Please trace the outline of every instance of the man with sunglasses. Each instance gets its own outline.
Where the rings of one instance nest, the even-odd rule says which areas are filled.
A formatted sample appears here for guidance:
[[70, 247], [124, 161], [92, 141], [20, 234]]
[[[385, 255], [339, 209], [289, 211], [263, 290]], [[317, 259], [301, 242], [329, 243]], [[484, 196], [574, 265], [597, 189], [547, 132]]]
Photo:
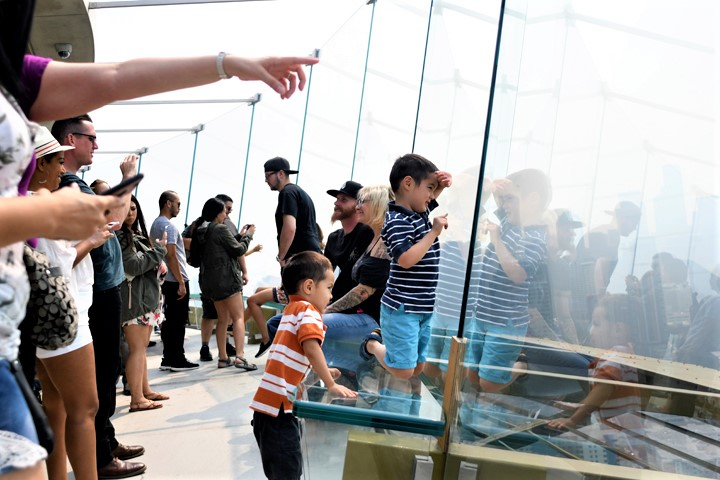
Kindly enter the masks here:
[[[123, 478], [140, 474], [147, 468], [143, 463], [124, 461], [144, 454], [143, 446], [128, 446], [120, 444], [115, 437], [115, 430], [109, 418], [114, 414], [116, 403], [116, 385], [120, 369], [121, 301], [120, 286], [125, 278], [121, 249], [117, 238], [113, 235], [101, 246], [91, 251], [94, 273], [93, 300], [89, 313], [89, 323], [93, 341], [98, 399], [98, 408], [95, 419], [96, 447], [96, 459], [99, 478]], [[60, 188], [76, 183], [83, 193], [94, 195], [93, 191], [77, 174], [79, 170], [92, 164], [94, 151], [98, 148], [96, 132], [91, 119], [87, 114], [57, 121], [53, 124], [52, 133], [61, 145], [69, 145], [75, 148], [65, 152], [65, 168], [67, 173], [62, 177]], [[134, 176], [137, 172], [138, 157], [130, 154], [119, 164], [123, 180]], [[117, 222], [117, 229], [126, 217], [130, 203], [130, 193], [126, 193], [124, 206], [111, 212], [109, 216], [111, 222]]]

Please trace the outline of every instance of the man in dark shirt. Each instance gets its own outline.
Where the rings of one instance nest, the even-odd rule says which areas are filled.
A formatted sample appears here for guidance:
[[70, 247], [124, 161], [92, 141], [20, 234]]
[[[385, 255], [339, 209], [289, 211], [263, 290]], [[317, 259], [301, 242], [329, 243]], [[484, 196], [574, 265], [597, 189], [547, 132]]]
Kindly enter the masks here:
[[[123, 478], [138, 475], [146, 471], [144, 463], [123, 461], [144, 454], [143, 446], [128, 446], [119, 444], [115, 437], [115, 430], [109, 418], [114, 414], [116, 403], [116, 383], [120, 370], [121, 284], [125, 279], [121, 248], [116, 236], [112, 236], [101, 246], [91, 251], [94, 272], [93, 301], [89, 311], [89, 324], [93, 340], [98, 398], [98, 410], [95, 417], [96, 455], [99, 478]], [[95, 129], [91, 119], [87, 114], [78, 117], [56, 121], [52, 128], [52, 134], [61, 144], [75, 146], [73, 150], [66, 151], [64, 166], [67, 172], [61, 179], [61, 187], [76, 183], [84, 193], [94, 195], [93, 191], [77, 174], [80, 168], [91, 165], [94, 150], [98, 148]], [[138, 156], [130, 155], [120, 164], [123, 180], [136, 175]], [[122, 223], [129, 209], [130, 197], [129, 192], [124, 206], [110, 213], [110, 220]]]
[[291, 171], [289, 163], [285, 158], [276, 157], [264, 163], [265, 181], [272, 191], [279, 191], [278, 204], [275, 214], [275, 219], [278, 237], [278, 254], [276, 258], [282, 268], [290, 256], [303, 251], [312, 251], [321, 252], [314, 205], [308, 194], [300, 187], [290, 182], [289, 175], [298, 173], [297, 169]]
[[[367, 248], [375, 235], [369, 226], [359, 223], [356, 210], [357, 202], [357, 195], [362, 185], [353, 181], [347, 181], [337, 190], [328, 190], [327, 193], [335, 198], [334, 207], [331, 222], [340, 221], [342, 227], [329, 235], [324, 252], [325, 256], [331, 261], [336, 274], [336, 278], [333, 290], [333, 301], [341, 298], [356, 285], [351, 276], [353, 266]], [[355, 313], [357, 309], [351, 309], [339, 313]]]

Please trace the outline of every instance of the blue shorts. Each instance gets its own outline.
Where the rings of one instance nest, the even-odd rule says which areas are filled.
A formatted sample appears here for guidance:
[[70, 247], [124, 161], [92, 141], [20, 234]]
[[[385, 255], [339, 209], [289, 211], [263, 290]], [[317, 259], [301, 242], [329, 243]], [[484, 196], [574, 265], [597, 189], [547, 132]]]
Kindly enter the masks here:
[[31, 467], [46, 457], [46, 452], [38, 443], [35, 427], [26, 402], [10, 369], [9, 361], [0, 360], [0, 409], [0, 456], [0, 465], [4, 465], [0, 470], [0, 475], [6, 474], [16, 470]]
[[419, 416], [421, 400], [421, 396], [415, 393], [403, 392], [387, 387], [379, 390], [379, 400], [373, 409], [386, 412], [400, 414], [404, 415]]
[[426, 355], [431, 334], [431, 323], [434, 313], [419, 314], [415, 313], [405, 313], [403, 304], [396, 311], [381, 304], [381, 324], [383, 344], [386, 346], [385, 363], [390, 367], [398, 369], [415, 369], [417, 365], [426, 361]]
[[[506, 370], [501, 370], [494, 367], [511, 368], [518, 358], [524, 344], [522, 339], [526, 334], [528, 325], [523, 325], [518, 327], [497, 325], [486, 322], [476, 322], [477, 329], [469, 339], [470, 343], [468, 361], [472, 364], [471, 368], [476, 369], [481, 379], [500, 384], [505, 384], [511, 381], [513, 372]], [[503, 338], [499, 335], [508, 335], [520, 337], [520, 340]]]
[[457, 335], [458, 331], [458, 318], [451, 319], [444, 315], [436, 313], [432, 323], [432, 334], [428, 349], [427, 355], [432, 359], [445, 360], [445, 362], [438, 362], [438, 366], [442, 372], [447, 372], [448, 367], [446, 362], [449, 358], [452, 337]]

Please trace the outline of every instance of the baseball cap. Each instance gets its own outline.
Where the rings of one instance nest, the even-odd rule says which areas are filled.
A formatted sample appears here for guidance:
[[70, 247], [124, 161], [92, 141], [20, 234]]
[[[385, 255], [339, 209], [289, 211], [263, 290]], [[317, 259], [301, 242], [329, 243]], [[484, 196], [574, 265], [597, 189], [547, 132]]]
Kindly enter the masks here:
[[566, 209], [557, 209], [555, 210], [557, 217], [557, 224], [560, 225], [567, 226], [574, 229], [583, 227], [584, 224], [579, 220], [575, 219], [570, 211]]
[[358, 191], [364, 187], [360, 184], [351, 180], [346, 182], [337, 190], [332, 189], [327, 191], [328, 194], [334, 197], [341, 193], [353, 198], [357, 199]]
[[289, 161], [281, 157], [275, 157], [265, 162], [264, 167], [264, 172], [271, 172], [284, 171], [288, 174], [295, 174], [299, 172], [296, 170], [292, 170], [291, 171]]
[[606, 213], [613, 215], [613, 213], [616, 217], [635, 218], [640, 218], [641, 214], [640, 207], [634, 203], [630, 201], [621, 201], [616, 204], [614, 211], [606, 211]]
[[34, 138], [33, 145], [35, 150], [36, 158], [38, 158], [58, 152], [74, 149], [76, 147], [70, 146], [66, 146], [60, 145], [58, 141], [54, 138], [49, 130], [43, 126], [39, 126]]

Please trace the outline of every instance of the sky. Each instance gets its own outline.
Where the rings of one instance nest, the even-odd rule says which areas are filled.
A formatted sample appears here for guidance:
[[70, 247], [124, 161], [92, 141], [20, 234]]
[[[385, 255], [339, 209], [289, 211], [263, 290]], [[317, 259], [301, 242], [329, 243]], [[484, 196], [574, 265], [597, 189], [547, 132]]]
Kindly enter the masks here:
[[[328, 223], [333, 201], [324, 192], [351, 178], [366, 184], [385, 182], [391, 160], [413, 148], [463, 180], [440, 206], [452, 205], [454, 222], [448, 236], [467, 240], [483, 143], [499, 1], [436, 0], [430, 33], [427, 37], [429, 0], [384, 0], [376, 4], [366, 79], [364, 70], [372, 8], [363, 1], [276, 1], [91, 10], [98, 63], [138, 57], [213, 54], [222, 51], [243, 55], [302, 54], [321, 48], [321, 63], [314, 71], [311, 91], [280, 102], [264, 84], [226, 81], [206, 87], [167, 94], [163, 98], [247, 98], [261, 92], [263, 99], [255, 109], [242, 105], [161, 106], [109, 106], [92, 113], [97, 128], [185, 128], [205, 124], [197, 145], [196, 184], [188, 185], [194, 136], [187, 133], [153, 134], [100, 133], [100, 150], [132, 150], [150, 146], [141, 168], [150, 174], [138, 192], [144, 208], [152, 219], [158, 194], [167, 187], [179, 192], [190, 221], [198, 215], [203, 201], [220, 190], [244, 201], [240, 222], [259, 225], [256, 239], [268, 249], [251, 261], [255, 272], [275, 271], [276, 239], [272, 216], [277, 196], [262, 183], [262, 162], [278, 154], [301, 166], [297, 182], [312, 195], [325, 234], [338, 227]], [[485, 174], [492, 179], [525, 167], [541, 168], [553, 175], [553, 208], [571, 207], [589, 229], [607, 222], [614, 204], [628, 199], [643, 206], [638, 259], [644, 272], [655, 250], [668, 250], [682, 258], [693, 256], [688, 229], [701, 201], [718, 194], [718, 167], [713, 162], [717, 103], [713, 96], [717, 41], [712, 35], [718, 7], [708, 0], [693, 0], [683, 9], [670, 0], [586, 2], [508, 0], [493, 117]], [[117, 156], [98, 155], [89, 176], [118, 180]], [[708, 199], [707, 215], [713, 216], [714, 207]], [[302, 123], [308, 101], [307, 124]], [[711, 265], [714, 257], [698, 262]], [[417, 100], [422, 81], [422, 102]]]

